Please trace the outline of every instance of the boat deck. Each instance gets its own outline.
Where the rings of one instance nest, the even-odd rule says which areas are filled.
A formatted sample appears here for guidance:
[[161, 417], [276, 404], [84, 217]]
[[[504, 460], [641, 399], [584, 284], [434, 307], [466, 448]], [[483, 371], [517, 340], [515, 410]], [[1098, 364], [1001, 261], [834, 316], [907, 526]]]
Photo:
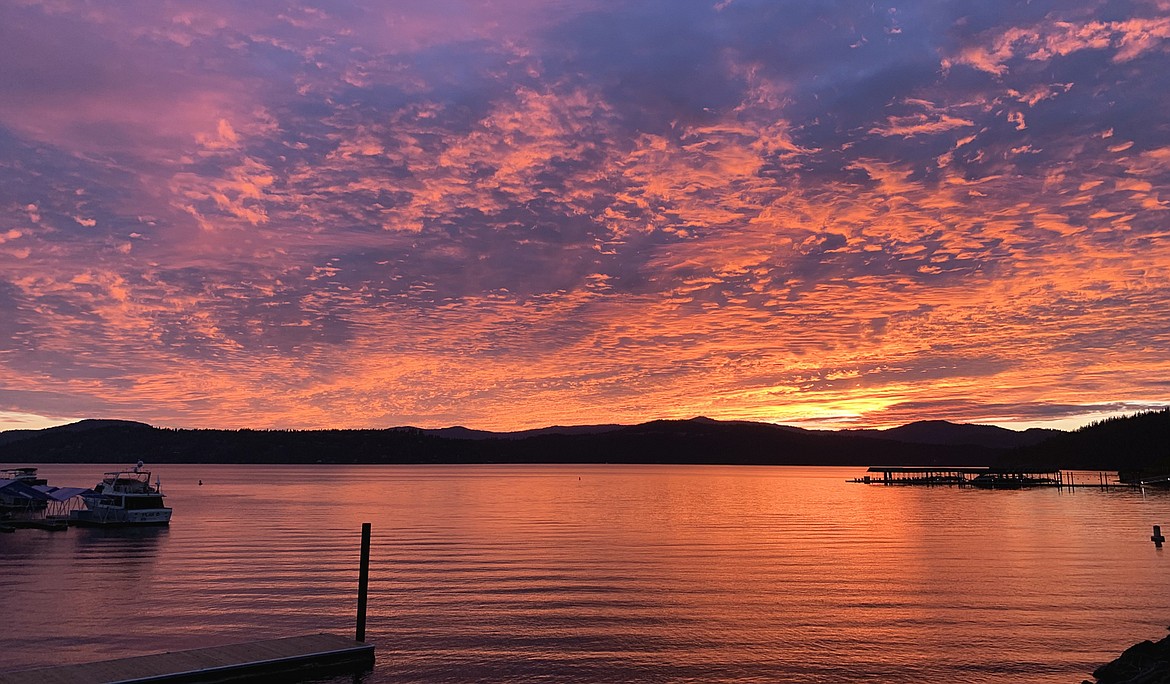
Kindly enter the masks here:
[[0, 684], [104, 684], [109, 682], [142, 683], [212, 683], [281, 675], [280, 681], [292, 681], [329, 672], [363, 669], [373, 667], [375, 646], [335, 634], [317, 634], [125, 658], [91, 663], [9, 672], [0, 671]]

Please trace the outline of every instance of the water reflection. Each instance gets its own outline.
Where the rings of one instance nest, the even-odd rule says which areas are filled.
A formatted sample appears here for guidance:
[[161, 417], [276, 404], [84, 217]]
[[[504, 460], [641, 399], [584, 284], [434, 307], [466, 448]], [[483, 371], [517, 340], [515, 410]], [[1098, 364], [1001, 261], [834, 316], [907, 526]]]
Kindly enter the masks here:
[[162, 541], [169, 535], [170, 529], [166, 526], [145, 526], [141, 527], [76, 527], [71, 537], [79, 550], [89, 548], [106, 548], [130, 551], [137, 549], [143, 555], [154, 555]]
[[[1163, 560], [1148, 541], [1150, 523], [1170, 523], [1167, 495], [1084, 489], [1069, 497], [1054, 490], [994, 491], [869, 487], [843, 482], [856, 472], [840, 469], [567, 466], [376, 467], [168, 466], [161, 471], [175, 516], [170, 529], [74, 530], [54, 536], [23, 530], [13, 553], [0, 556], [0, 570], [43, 605], [75, 606], [63, 615], [21, 614], [0, 645], [21, 664], [88, 660], [115, 649], [149, 652], [319, 631], [352, 632], [361, 521], [373, 522], [369, 638], [378, 644], [378, 667], [362, 682], [571, 681], [1003, 681], [1077, 681], [1137, 639], [1160, 635], [1170, 603]], [[69, 466], [44, 466], [43, 474], [69, 483]]]

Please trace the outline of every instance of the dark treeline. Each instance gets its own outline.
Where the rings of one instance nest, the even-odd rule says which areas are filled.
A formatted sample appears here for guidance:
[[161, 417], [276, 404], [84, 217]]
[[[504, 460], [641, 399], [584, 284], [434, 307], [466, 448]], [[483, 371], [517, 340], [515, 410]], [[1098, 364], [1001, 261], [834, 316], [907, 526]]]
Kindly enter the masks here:
[[160, 429], [132, 422], [92, 421], [26, 433], [20, 438], [0, 444], [0, 462], [133, 462], [139, 459], [153, 463], [622, 463], [850, 465], [894, 462], [908, 464], [980, 463], [992, 458], [997, 450], [971, 445], [916, 444], [830, 432], [806, 431], [766, 424], [691, 420], [687, 421], [660, 421], [585, 434], [536, 434], [519, 439], [501, 437], [474, 439], [449, 438], [418, 429], [281, 431]]
[[1023, 462], [1067, 469], [1108, 470], [1154, 473], [1170, 473], [1170, 408], [1094, 422], [1073, 432], [1058, 433], [1041, 443], [1021, 449], [1011, 454], [1012, 459]]
[[91, 420], [44, 430], [0, 432], [0, 463], [80, 462], [129, 464], [141, 459], [150, 463], [315, 463], [420, 464], [443, 463], [647, 463], [797, 465], [984, 465], [1031, 468], [1140, 469], [1170, 467], [1170, 411], [1165, 410], [1105, 421], [1074, 432], [1037, 435], [992, 428], [995, 433], [937, 421], [915, 430], [849, 432], [813, 431], [761, 423], [702, 420], [656, 421], [634, 426], [574, 429], [571, 433], [553, 431], [465, 438], [410, 427], [375, 430], [210, 430], [164, 429], [133, 422]]

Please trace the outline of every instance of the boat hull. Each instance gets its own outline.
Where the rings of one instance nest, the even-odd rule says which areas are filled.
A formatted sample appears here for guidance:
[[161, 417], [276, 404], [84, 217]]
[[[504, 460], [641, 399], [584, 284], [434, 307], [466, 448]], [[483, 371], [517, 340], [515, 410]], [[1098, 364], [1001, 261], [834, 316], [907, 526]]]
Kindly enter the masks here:
[[168, 525], [171, 519], [172, 509], [152, 509], [130, 510], [119, 509], [97, 510], [83, 510], [73, 511], [70, 516], [69, 524], [79, 526], [161, 526]]

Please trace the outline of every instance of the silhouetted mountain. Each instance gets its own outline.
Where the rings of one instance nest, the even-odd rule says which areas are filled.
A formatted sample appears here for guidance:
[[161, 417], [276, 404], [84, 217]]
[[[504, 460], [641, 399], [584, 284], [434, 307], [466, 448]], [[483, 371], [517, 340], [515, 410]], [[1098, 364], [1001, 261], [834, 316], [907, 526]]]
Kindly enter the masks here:
[[855, 436], [837, 432], [804, 430], [764, 423], [738, 422], [721, 422], [702, 418], [686, 421], [654, 421], [601, 434], [584, 436], [546, 436], [532, 440], [569, 455], [571, 460], [584, 459], [607, 453], [617, 457], [604, 459], [609, 462], [765, 464], [782, 465], [864, 465], [895, 462], [908, 465], [967, 464], [985, 462], [994, 457], [993, 451], [979, 447], [912, 444]]
[[74, 433], [82, 432], [94, 429], [118, 426], [131, 426], [150, 427], [144, 424], [131, 421], [102, 419], [86, 419], [69, 424], [41, 429], [19, 429], [0, 432], [0, 445], [28, 438], [51, 434]]
[[73, 423], [52, 427], [44, 429], [44, 432], [53, 433], [72, 433], [83, 432], [96, 429], [115, 428], [148, 428], [152, 427], [146, 424], [134, 421], [111, 419], [84, 419]]
[[627, 426], [620, 425], [602, 424], [601, 425], [563, 426], [553, 426], [542, 428], [511, 432], [497, 432], [471, 429], [461, 426], [457, 426], [435, 429], [421, 429], [423, 433], [451, 439], [467, 439], [471, 440], [490, 439], [521, 439], [534, 436], [549, 434], [592, 434], [613, 431]]
[[998, 449], [1008, 449], [1035, 445], [1063, 432], [1058, 430], [1032, 428], [1025, 431], [1017, 431], [991, 425], [965, 424], [958, 424], [940, 420], [914, 422], [900, 427], [883, 430], [848, 430], [850, 434], [914, 443], [945, 445], [955, 445], [966, 444]]
[[560, 427], [498, 435], [456, 429], [454, 437], [419, 429], [288, 431], [163, 429], [122, 421], [90, 421], [41, 431], [0, 446], [0, 462], [133, 462], [140, 459], [150, 462], [329, 463], [638, 463], [841, 465], [888, 463], [932, 465], [985, 463], [999, 456], [999, 451], [977, 446], [917, 444], [825, 431], [811, 431], [770, 424], [697, 420], [656, 421], [634, 426], [604, 426]]
[[9, 431], [0, 432], [0, 445], [21, 440], [39, 434], [40, 430], [28, 429], [14, 429]]
[[1030, 430], [1022, 433], [995, 427], [924, 421], [885, 431], [824, 431], [742, 421], [721, 422], [705, 418], [654, 421], [638, 425], [559, 426], [511, 433], [495, 433], [458, 427], [433, 430], [406, 427], [376, 430], [319, 430], [313, 431], [164, 429], [130, 421], [91, 420], [45, 429], [0, 432], [0, 463], [86, 462], [130, 464], [140, 459], [153, 463], [639, 463], [805, 465], [986, 465], [1035, 469], [1078, 469], [1170, 472], [1170, 409], [1102, 421], [1073, 432]]

